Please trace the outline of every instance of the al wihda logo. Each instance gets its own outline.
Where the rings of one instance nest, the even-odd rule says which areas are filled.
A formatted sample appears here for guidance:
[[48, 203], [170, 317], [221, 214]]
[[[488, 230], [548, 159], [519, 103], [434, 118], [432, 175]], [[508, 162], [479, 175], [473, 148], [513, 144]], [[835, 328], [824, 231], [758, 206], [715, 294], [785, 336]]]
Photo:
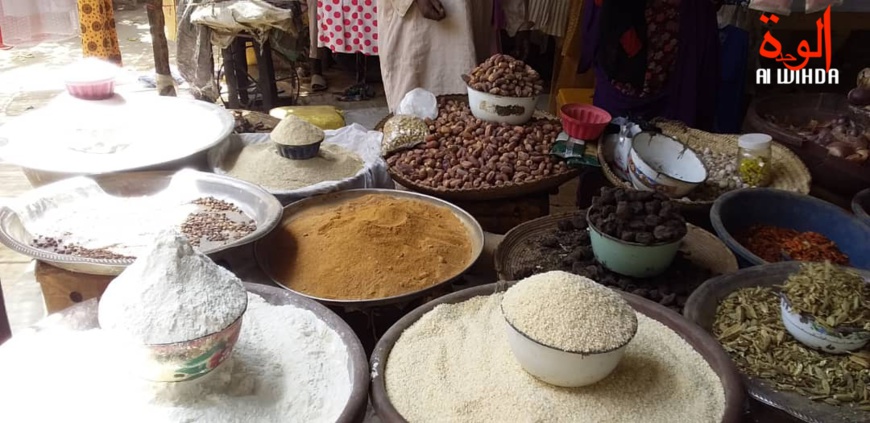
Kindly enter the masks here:
[[[761, 56], [783, 64], [783, 68], [776, 69], [776, 73], [770, 68], [759, 68], [756, 72], [756, 84], [771, 84], [775, 73], [777, 84], [839, 84], [839, 73], [837, 69], [831, 69], [831, 62], [832, 45], [831, 36], [831, 13], [829, 5], [823, 15], [816, 21], [817, 37], [815, 50], [811, 49], [810, 44], [807, 40], [803, 40], [799, 43], [796, 54], [783, 53], [780, 41], [773, 36], [770, 31], [766, 32], [759, 50]], [[766, 24], [777, 24], [781, 18], [774, 14], [761, 14], [760, 21]], [[825, 59], [825, 68], [806, 68], [811, 59]]]

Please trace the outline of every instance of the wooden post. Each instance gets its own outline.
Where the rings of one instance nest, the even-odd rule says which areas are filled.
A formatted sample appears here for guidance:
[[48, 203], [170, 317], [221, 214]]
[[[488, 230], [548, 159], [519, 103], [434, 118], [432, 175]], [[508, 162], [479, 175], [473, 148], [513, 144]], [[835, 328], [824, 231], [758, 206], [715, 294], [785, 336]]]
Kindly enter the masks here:
[[165, 32], [165, 20], [162, 0], [148, 0], [146, 7], [152, 41], [156, 74], [156, 82], [159, 95], [164, 96], [176, 96], [173, 76], [172, 78], [169, 62], [168, 44]]

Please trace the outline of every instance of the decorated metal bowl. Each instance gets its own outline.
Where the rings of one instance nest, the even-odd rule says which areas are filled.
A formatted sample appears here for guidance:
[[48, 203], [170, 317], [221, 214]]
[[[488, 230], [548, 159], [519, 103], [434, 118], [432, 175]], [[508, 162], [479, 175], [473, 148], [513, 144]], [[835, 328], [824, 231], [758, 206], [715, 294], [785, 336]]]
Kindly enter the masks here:
[[134, 373], [147, 380], [162, 382], [177, 382], [193, 380], [205, 375], [218, 367], [230, 357], [233, 349], [239, 339], [244, 312], [235, 321], [225, 328], [217, 332], [191, 340], [173, 343], [130, 346]]
[[870, 332], [858, 329], [836, 328], [831, 329], [819, 323], [815, 317], [801, 313], [793, 308], [791, 303], [785, 294], [780, 294], [781, 302], [781, 317], [786, 330], [796, 339], [807, 347], [833, 354], [842, 354], [863, 348], [870, 340]]

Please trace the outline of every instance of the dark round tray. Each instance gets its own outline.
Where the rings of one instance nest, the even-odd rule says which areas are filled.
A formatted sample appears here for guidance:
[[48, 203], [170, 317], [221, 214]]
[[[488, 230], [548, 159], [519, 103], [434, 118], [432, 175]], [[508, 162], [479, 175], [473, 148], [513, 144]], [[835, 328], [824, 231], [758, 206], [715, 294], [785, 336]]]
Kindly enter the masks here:
[[[639, 312], [662, 323], [679, 334], [702, 355], [720, 378], [724, 388], [726, 404], [722, 422], [739, 423], [743, 415], [744, 391], [737, 371], [727, 354], [713, 337], [677, 314], [660, 305], [631, 294], [621, 293], [633, 308]], [[408, 314], [387, 331], [378, 343], [371, 357], [372, 375], [372, 404], [380, 419], [387, 423], [403, 423], [407, 422], [392, 405], [386, 390], [385, 379], [386, 363], [392, 349], [405, 330], [438, 305], [459, 303], [474, 297], [493, 294], [500, 287], [512, 285], [514, 281], [505, 283], [489, 284], [467, 289], [439, 298], [419, 307]]]
[[[711, 331], [719, 303], [734, 291], [748, 287], [781, 285], [792, 274], [799, 270], [800, 262], [784, 262], [756, 266], [714, 278], [704, 283], [690, 295], [683, 313], [685, 317], [707, 331]], [[762, 380], [743, 375], [744, 383], [751, 398], [770, 407], [781, 410], [794, 417], [808, 423], [853, 423], [870, 422], [870, 412], [863, 412], [820, 402], [815, 402], [797, 393], [781, 392], [774, 389]], [[853, 269], [866, 279], [870, 281], [870, 272], [863, 270]]]

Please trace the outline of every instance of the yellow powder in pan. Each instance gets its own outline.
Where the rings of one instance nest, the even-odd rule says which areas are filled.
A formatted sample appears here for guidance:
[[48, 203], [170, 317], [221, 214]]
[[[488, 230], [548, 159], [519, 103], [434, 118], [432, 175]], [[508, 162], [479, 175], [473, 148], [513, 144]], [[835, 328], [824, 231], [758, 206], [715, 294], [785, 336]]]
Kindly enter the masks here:
[[386, 298], [420, 290], [457, 275], [470, 265], [472, 248], [468, 230], [454, 213], [447, 208], [416, 200], [395, 198], [383, 195], [367, 195], [335, 205], [325, 205], [308, 210], [276, 230], [271, 251], [267, 252], [271, 276], [293, 290], [321, 298], [351, 300]]

